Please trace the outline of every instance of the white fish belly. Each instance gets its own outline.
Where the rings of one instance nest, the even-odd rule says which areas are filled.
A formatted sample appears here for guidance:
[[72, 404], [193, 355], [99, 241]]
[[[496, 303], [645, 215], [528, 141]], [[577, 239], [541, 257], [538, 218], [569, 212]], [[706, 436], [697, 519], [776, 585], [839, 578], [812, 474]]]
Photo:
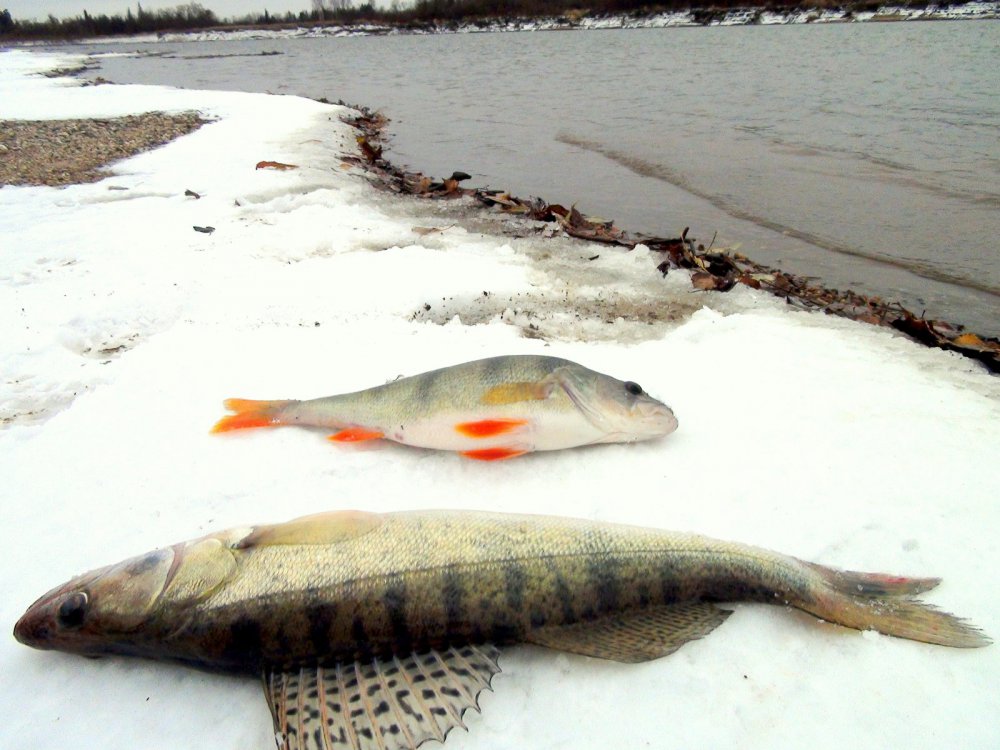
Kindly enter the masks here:
[[[474, 414], [451, 412], [393, 427], [385, 431], [386, 438], [411, 446], [463, 452], [495, 448], [508, 448], [526, 452], [564, 449], [598, 442], [605, 436], [578, 411], [539, 412], [507, 410], [500, 412]], [[502, 420], [526, 421], [503, 433], [481, 436], [470, 436], [458, 426], [488, 420]]]

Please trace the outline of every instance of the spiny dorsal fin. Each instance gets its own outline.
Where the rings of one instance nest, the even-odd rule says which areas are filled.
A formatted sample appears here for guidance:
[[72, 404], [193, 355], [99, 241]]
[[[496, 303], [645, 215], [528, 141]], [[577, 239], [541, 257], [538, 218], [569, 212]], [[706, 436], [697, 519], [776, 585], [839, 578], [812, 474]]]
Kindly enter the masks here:
[[469, 707], [478, 710], [478, 694], [489, 687], [492, 677], [500, 671], [496, 661], [499, 653], [495, 647], [469, 645], [405, 656], [264, 674], [265, 694], [271, 710], [279, 750], [414, 750], [427, 740], [443, 741], [454, 726], [464, 726], [462, 716]]
[[556, 383], [557, 382], [549, 376], [540, 381], [534, 382], [515, 382], [499, 384], [486, 390], [481, 399], [481, 403], [488, 405], [502, 405], [528, 401], [544, 400], [549, 398]]
[[248, 535], [234, 545], [238, 550], [256, 546], [332, 544], [359, 537], [372, 531], [384, 522], [383, 515], [358, 511], [334, 511], [306, 516], [280, 524], [256, 526]]
[[706, 636], [732, 613], [705, 602], [685, 602], [677, 604], [658, 606], [632, 613], [611, 615], [591, 621], [562, 626], [550, 626], [537, 629], [528, 636], [528, 642], [557, 650], [628, 663], [643, 662], [669, 655], [689, 641]]

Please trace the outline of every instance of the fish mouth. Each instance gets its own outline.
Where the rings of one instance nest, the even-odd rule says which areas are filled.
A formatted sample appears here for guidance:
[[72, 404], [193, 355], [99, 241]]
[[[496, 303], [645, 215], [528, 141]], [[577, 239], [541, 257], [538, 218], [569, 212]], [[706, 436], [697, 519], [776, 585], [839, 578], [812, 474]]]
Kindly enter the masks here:
[[31, 647], [41, 649], [47, 649], [51, 634], [51, 627], [44, 621], [34, 617], [29, 617], [30, 613], [26, 613], [15, 625], [13, 635], [18, 642]]
[[80, 589], [74, 587], [60, 590], [53, 594], [47, 595], [31, 606], [16, 622], [13, 629], [13, 636], [19, 643], [35, 649], [47, 651], [59, 651], [91, 657], [95, 657], [114, 652], [116, 648], [115, 644], [99, 633], [95, 633], [85, 624], [78, 625], [66, 624], [64, 619], [60, 625], [60, 606], [66, 599], [66, 594]]
[[653, 437], [664, 436], [671, 434], [678, 428], [679, 424], [674, 412], [667, 406], [658, 402], [647, 405], [640, 405], [638, 409], [643, 423], [648, 426], [648, 434]]
[[628, 443], [656, 439], [673, 433], [678, 428], [678, 421], [672, 411], [667, 407], [660, 407], [659, 409], [643, 412], [631, 419], [626, 427], [608, 431], [605, 436], [596, 442], [621, 442]]
[[86, 592], [91, 579], [87, 574], [73, 579], [45, 593], [29, 606], [15, 624], [13, 634], [17, 641], [33, 648], [45, 650], [56, 650], [64, 648], [65, 635], [58, 622], [58, 613], [60, 605], [75, 592]]
[[34, 627], [34, 623], [29, 619], [27, 611], [15, 624], [13, 631], [14, 638], [19, 642], [26, 645], [31, 645], [35, 639], [33, 635]]
[[16, 640], [25, 645], [39, 649], [51, 649], [54, 636], [56, 632], [51, 594], [41, 598], [31, 605], [15, 624], [13, 634]]

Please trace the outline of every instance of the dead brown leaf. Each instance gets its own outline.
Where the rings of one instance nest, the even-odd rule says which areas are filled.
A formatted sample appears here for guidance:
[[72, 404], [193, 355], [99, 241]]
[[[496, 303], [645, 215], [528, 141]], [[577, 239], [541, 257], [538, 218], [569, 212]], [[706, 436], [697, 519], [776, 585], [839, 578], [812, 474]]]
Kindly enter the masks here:
[[255, 169], [259, 170], [266, 168], [280, 170], [298, 169], [297, 165], [267, 160], [265, 161], [261, 161], [257, 163]]
[[368, 163], [373, 163], [379, 160], [382, 156], [382, 147], [378, 145], [373, 146], [366, 135], [358, 135], [356, 139], [363, 156]]
[[420, 226], [412, 227], [411, 231], [420, 236], [425, 236], [437, 233], [442, 233], [455, 225], [450, 225], [445, 227], [424, 227]]
[[960, 346], [964, 346], [983, 347], [985, 342], [980, 337], [973, 333], [965, 333], [953, 339], [953, 343]]
[[697, 271], [692, 274], [691, 278], [692, 286], [696, 289], [704, 291], [713, 290], [717, 289], [717, 278], [705, 271]]

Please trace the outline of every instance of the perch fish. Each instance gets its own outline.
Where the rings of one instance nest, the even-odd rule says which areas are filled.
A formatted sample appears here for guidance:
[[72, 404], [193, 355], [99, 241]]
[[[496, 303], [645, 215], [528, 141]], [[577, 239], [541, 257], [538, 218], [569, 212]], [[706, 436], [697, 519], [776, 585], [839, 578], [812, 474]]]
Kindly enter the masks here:
[[336, 429], [330, 439], [339, 442], [356, 442], [383, 438], [411, 446], [460, 452], [467, 457], [484, 461], [506, 459], [534, 451], [554, 450], [598, 443], [631, 442], [661, 437], [675, 431], [678, 422], [669, 407], [645, 393], [639, 385], [599, 373], [565, 359], [531, 355], [511, 355], [473, 361], [401, 379], [362, 391], [308, 400], [259, 401], [229, 398], [224, 405], [235, 414], [224, 417], [213, 427], [213, 432], [265, 426], [294, 425]]
[[262, 675], [279, 747], [285, 750], [412, 750], [427, 740], [443, 741], [497, 674], [499, 647], [522, 642], [632, 664], [659, 658], [712, 631], [730, 615], [715, 602], [755, 601], [794, 607], [832, 623], [945, 646], [979, 648], [990, 641], [978, 628], [914, 598], [940, 580], [838, 570], [758, 548], [689, 534], [555, 517], [452, 511], [425, 511], [382, 514], [348, 511], [305, 517], [282, 524], [239, 528], [168, 547], [81, 576], [43, 595], [18, 621], [13, 634], [26, 645], [87, 655], [121, 654], [173, 661], [209, 670]]

